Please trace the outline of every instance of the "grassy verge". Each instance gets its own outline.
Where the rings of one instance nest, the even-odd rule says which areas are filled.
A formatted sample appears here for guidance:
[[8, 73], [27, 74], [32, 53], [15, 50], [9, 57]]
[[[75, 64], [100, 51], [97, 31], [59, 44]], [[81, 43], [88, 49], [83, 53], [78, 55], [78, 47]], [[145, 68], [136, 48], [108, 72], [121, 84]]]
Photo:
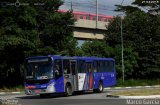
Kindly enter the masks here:
[[114, 93], [112, 93], [112, 95], [116, 95], [129, 96], [142, 96], [155, 95], [160, 95], [160, 89], [141, 89], [137, 90], [130, 90], [122, 91]]
[[120, 87], [131, 86], [149, 86], [147, 85], [151, 86], [156, 85], [160, 85], [160, 79], [152, 80], [136, 80], [130, 79], [132, 80], [126, 80], [125, 79], [124, 84], [122, 80], [117, 80], [117, 85], [115, 85], [119, 87], [120, 85]]
[[24, 91], [24, 86], [18, 85], [20, 86], [10, 87], [6, 87], [0, 88], [0, 92], [11, 92]]

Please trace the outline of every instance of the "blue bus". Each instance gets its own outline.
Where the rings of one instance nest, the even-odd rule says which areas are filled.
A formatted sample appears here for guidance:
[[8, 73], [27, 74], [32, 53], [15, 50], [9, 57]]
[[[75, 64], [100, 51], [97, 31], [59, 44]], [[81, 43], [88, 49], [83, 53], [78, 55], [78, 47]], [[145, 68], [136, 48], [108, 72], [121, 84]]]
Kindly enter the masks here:
[[26, 58], [26, 63], [25, 80], [25, 84], [24, 82], [25, 88], [25, 92], [27, 95], [40, 94], [40, 97], [43, 97], [52, 93], [63, 93], [67, 96], [72, 94], [77, 91], [86, 91], [103, 92], [103, 91], [105, 87], [114, 86], [116, 83], [116, 79], [115, 60], [112, 58], [108, 58], [88, 57], [79, 57], [77, 56], [73, 57], [54, 55], [49, 55], [47, 56], [38, 56]]

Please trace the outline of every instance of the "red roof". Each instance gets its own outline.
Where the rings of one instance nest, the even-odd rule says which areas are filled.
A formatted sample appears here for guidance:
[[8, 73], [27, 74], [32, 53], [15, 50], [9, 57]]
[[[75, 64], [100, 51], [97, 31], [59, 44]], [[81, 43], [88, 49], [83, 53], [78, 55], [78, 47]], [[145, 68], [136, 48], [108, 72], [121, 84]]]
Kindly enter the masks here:
[[[96, 16], [96, 14], [89, 13], [85, 12], [73, 11], [73, 14], [81, 15], [85, 15]], [[101, 14], [99, 14], [97, 15], [105, 18], [109, 18], [112, 19], [114, 17], [112, 16]], [[67, 12], [67, 10], [58, 10], [58, 12]]]

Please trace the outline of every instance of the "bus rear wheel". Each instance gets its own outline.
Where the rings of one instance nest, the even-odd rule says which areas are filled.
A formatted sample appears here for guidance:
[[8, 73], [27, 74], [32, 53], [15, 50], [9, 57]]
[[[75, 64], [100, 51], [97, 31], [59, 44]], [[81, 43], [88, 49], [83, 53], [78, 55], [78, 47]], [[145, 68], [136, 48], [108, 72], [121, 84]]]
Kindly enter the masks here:
[[98, 87], [98, 89], [95, 89], [94, 92], [98, 93], [102, 93], [104, 89], [103, 84], [100, 80]]
[[69, 96], [72, 95], [72, 87], [71, 86], [67, 84], [65, 87], [65, 96]]

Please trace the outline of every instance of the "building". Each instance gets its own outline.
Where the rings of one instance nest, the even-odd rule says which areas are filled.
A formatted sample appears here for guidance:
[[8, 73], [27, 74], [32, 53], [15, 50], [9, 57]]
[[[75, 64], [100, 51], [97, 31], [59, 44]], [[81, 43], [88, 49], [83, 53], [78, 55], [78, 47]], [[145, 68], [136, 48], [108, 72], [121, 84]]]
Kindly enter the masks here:
[[[77, 20], [74, 26], [73, 25], [74, 29], [74, 37], [79, 41], [89, 40], [96, 39], [100, 40], [104, 38], [104, 35], [107, 29], [107, 27], [109, 23], [113, 18], [113, 16], [109, 16], [101, 14], [98, 14], [98, 21], [96, 21], [97, 19], [95, 18], [97, 18], [96, 14], [93, 14], [85, 12], [77, 12], [73, 11], [73, 14], [76, 20]], [[59, 10], [59, 12], [68, 12], [65, 10]]]

